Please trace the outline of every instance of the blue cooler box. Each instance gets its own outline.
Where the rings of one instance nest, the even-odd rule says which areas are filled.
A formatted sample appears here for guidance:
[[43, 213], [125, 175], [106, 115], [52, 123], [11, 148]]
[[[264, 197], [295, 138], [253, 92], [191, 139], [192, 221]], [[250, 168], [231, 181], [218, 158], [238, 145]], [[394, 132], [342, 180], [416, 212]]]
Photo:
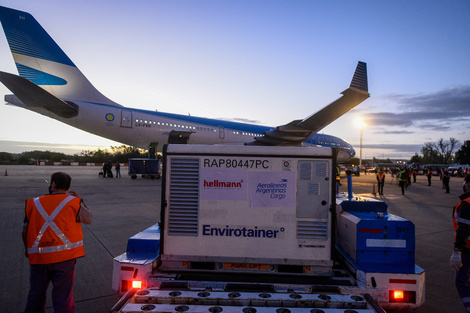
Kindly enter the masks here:
[[337, 243], [344, 252], [360, 267], [366, 272], [393, 273], [414, 273], [415, 267], [415, 229], [414, 224], [410, 221], [387, 212], [387, 206], [384, 202], [374, 201], [369, 202], [347, 201], [343, 201], [341, 204], [342, 211], [338, 218], [338, 228]]

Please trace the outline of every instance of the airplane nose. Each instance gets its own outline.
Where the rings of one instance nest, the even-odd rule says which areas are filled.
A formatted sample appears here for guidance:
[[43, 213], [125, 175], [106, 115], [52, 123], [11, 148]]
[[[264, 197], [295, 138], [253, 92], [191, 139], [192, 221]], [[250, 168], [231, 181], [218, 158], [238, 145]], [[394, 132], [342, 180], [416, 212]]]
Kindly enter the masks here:
[[353, 146], [349, 144], [348, 147], [349, 145], [351, 157], [354, 157], [356, 154], [355, 149], [352, 147]]

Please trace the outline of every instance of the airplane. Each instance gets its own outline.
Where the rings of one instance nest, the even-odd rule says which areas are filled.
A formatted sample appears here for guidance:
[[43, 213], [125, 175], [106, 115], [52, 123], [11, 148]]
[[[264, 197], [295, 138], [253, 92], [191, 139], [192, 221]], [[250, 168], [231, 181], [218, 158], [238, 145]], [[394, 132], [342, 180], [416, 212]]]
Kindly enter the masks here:
[[344, 162], [354, 157], [356, 151], [349, 143], [337, 137], [317, 133], [322, 129], [369, 97], [366, 63], [359, 60], [349, 88], [343, 91], [341, 97], [314, 114], [304, 119], [295, 120], [277, 127], [273, 127], [168, 113], [125, 107], [107, 98], [96, 89], [31, 14], [0, 6], [0, 19], [19, 74], [17, 75], [0, 71], [0, 81], [14, 94], [5, 96], [5, 101], [9, 104], [36, 112], [90, 133], [135, 147], [146, 149], [152, 144], [157, 145], [157, 150], [167, 143], [192, 144], [232, 144], [286, 146], [318, 146], [338, 148], [337, 162]]

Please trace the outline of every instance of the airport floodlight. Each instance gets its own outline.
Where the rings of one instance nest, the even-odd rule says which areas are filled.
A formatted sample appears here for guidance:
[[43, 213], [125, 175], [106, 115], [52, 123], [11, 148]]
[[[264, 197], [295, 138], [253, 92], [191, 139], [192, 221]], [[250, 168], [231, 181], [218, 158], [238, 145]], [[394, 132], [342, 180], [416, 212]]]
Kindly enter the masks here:
[[359, 168], [363, 167], [362, 166], [362, 146], [363, 130], [366, 125], [367, 127], [367, 125], [363, 119], [362, 117], [357, 117], [355, 121], [356, 126], [360, 128], [360, 153]]

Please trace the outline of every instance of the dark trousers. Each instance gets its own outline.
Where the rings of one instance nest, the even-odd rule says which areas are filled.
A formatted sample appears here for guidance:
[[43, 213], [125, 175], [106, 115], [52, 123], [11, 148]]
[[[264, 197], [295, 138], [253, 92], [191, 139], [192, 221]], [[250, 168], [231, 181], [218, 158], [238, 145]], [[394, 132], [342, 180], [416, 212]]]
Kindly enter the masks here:
[[30, 291], [29, 291], [27, 304], [25, 309], [25, 313], [44, 313], [46, 304], [46, 294], [50, 281], [53, 284], [52, 297], [54, 313], [73, 313], [75, 306], [73, 298], [73, 287], [75, 275], [75, 267], [76, 259], [52, 264], [34, 264], [30, 265]]
[[462, 262], [463, 266], [457, 271], [456, 276], [455, 282], [457, 290], [462, 301], [468, 313], [470, 309], [470, 254], [462, 253]]
[[449, 193], [450, 192], [449, 181], [450, 183], [450, 178], [448, 177], [444, 177], [443, 180], [443, 184], [446, 190], [446, 193]]
[[406, 181], [404, 180], [400, 180], [399, 183], [400, 188], [401, 186], [402, 195], [406, 194], [405, 193], [405, 189]]
[[378, 182], [378, 189], [379, 195], [383, 195], [384, 182]]

